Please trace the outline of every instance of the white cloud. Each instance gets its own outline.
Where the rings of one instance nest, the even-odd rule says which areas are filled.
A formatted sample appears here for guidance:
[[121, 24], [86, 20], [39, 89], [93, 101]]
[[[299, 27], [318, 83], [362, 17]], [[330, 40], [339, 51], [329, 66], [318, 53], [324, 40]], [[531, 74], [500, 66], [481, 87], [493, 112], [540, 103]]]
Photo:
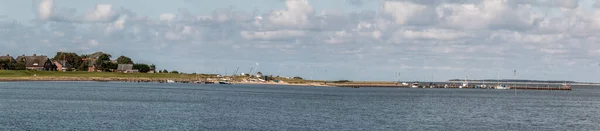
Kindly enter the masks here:
[[94, 10], [92, 11], [91, 11], [84, 16], [84, 20], [87, 21], [111, 21], [113, 16], [115, 16], [115, 12], [113, 10], [112, 5], [108, 4], [97, 4]]
[[306, 32], [297, 30], [279, 30], [275, 31], [241, 31], [240, 34], [243, 38], [251, 40], [273, 40], [292, 39], [297, 39], [295, 38], [306, 36]]
[[442, 29], [426, 29], [421, 31], [407, 30], [399, 30], [394, 33], [395, 36], [400, 37], [407, 39], [423, 39], [444, 40], [452, 40], [467, 36], [467, 34], [466, 33], [454, 30]]
[[41, 0], [37, 7], [37, 15], [40, 20], [48, 21], [71, 22], [104, 22], [108, 23], [113, 22], [121, 16], [123, 12], [114, 9], [111, 4], [96, 4], [95, 8], [91, 10], [84, 14], [79, 15], [73, 14], [72, 10], [56, 10], [53, 3], [53, 0]]
[[177, 16], [175, 14], [169, 13], [164, 13], [159, 16], [159, 20], [167, 21], [171, 21], [175, 19], [174, 18]]
[[413, 16], [416, 14], [426, 9], [427, 7], [423, 5], [417, 4], [407, 1], [385, 1], [383, 5], [383, 11], [386, 13], [390, 14], [394, 19], [396, 24], [406, 24], [408, 20], [412, 18], [413, 17], [420, 17], [418, 16]]
[[436, 10], [438, 17], [447, 24], [454, 27], [458, 27], [468, 29], [478, 29], [487, 28], [488, 26], [498, 15], [502, 13], [507, 9], [507, 5], [505, 0], [484, 0], [480, 3], [456, 4], [444, 4], [437, 7]]
[[98, 41], [94, 40], [89, 40], [88, 43], [90, 46], [98, 46], [99, 45]]
[[568, 53], [568, 51], [563, 49], [553, 49], [541, 48], [543, 49], [539, 49], [539, 51], [544, 53], [551, 54], [563, 54]]
[[313, 16], [314, 11], [313, 7], [309, 4], [307, 0], [286, 0], [285, 2], [287, 9], [288, 10], [282, 10], [274, 11], [269, 15], [268, 20], [272, 23], [278, 25], [294, 27], [303, 27], [308, 26], [310, 22], [309, 18], [312, 14]]
[[43, 20], [47, 20], [51, 16], [53, 9], [53, 1], [51, 0], [41, 0], [41, 1], [38, 6], [38, 15], [39, 19]]
[[463, 70], [466, 68], [459, 67], [443, 66], [423, 66], [423, 69], [428, 70], [434, 70], [449, 71]]

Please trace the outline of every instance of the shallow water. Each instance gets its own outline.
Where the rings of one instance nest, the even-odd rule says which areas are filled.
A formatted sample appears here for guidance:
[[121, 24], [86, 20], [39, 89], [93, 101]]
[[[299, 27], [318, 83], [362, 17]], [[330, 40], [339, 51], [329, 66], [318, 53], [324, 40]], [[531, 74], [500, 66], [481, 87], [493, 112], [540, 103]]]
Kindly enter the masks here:
[[0, 130], [600, 130], [600, 87], [574, 87], [572, 91], [546, 91], [471, 89], [352, 88], [282, 86], [278, 85], [205, 85], [183, 84], [133, 83], [75, 82], [8, 82], [0, 84]]

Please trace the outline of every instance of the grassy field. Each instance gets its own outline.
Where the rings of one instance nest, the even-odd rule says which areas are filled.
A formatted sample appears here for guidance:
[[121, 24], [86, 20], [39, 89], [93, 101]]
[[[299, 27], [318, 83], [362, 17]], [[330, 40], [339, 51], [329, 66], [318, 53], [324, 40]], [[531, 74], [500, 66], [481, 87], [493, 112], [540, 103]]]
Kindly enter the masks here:
[[[38, 78], [59, 77], [66, 78], [64, 77], [73, 78], [133, 78], [138, 78], [161, 79], [186, 79], [191, 80], [198, 79], [211, 78], [215, 78], [217, 75], [197, 74], [199, 75], [193, 74], [184, 74], [162, 73], [129, 73], [107, 72], [68, 72], [46, 71], [19, 70], [0, 70], [0, 78]], [[286, 82], [297, 83], [304, 83], [311, 82], [305, 80], [295, 79], [275, 78]], [[244, 76], [236, 76], [234, 79], [237, 81], [248, 78]]]
[[153, 78], [194, 78], [201, 77], [203, 78], [209, 76], [200, 74], [199, 75], [191, 74], [183, 74], [161, 73], [153, 73], [155, 74], [147, 73], [127, 73], [105, 72], [68, 72], [46, 71], [39, 71], [17, 70], [0, 70], [0, 77], [29, 77], [34, 76], [45, 77], [114, 77], [118, 78], [121, 77], [125, 77], [132, 78], [130, 77]]
[[[46, 78], [50, 77], [73, 78], [131, 78], [133, 79], [138, 78], [161, 79], [186, 79], [190, 80], [208, 78], [215, 78], [215, 75], [199, 74], [184, 74], [162, 73], [129, 73], [107, 72], [69, 72], [47, 71], [18, 70], [0, 70], [0, 78], [4, 79], [19, 78], [23, 78], [27, 79], [32, 78]], [[274, 79], [283, 81], [287, 83], [294, 83], [298, 84], [309, 83], [326, 83], [335, 84], [337, 83], [332, 81], [312, 80], [293, 79], [279, 78], [274, 78]], [[357, 81], [338, 83], [336, 84], [393, 84], [393, 82], [379, 82]], [[234, 81], [240, 81], [249, 77], [241, 76], [236, 76]]]

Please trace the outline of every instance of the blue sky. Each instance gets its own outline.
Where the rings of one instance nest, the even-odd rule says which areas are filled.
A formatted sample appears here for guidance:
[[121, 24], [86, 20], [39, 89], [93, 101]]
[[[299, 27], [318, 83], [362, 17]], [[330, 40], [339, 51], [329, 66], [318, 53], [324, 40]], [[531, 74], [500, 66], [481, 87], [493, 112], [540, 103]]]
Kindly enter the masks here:
[[454, 78], [495, 79], [498, 72], [501, 78], [513, 78], [513, 70], [517, 70], [517, 79], [566, 80], [600, 82], [600, 39], [597, 35], [600, 31], [600, 6], [591, 0], [387, 0], [189, 0], [0, 0], [0, 53], [7, 53], [14, 56], [24, 54], [40, 54], [51, 55], [60, 50], [79, 53], [91, 53], [99, 51], [132, 57], [136, 62], [156, 64], [159, 69], [176, 70], [190, 73], [194, 72], [230, 74], [239, 66], [239, 72], [247, 72], [253, 67], [266, 74], [318, 79], [383, 80], [427, 81], [431, 80], [442, 81]]

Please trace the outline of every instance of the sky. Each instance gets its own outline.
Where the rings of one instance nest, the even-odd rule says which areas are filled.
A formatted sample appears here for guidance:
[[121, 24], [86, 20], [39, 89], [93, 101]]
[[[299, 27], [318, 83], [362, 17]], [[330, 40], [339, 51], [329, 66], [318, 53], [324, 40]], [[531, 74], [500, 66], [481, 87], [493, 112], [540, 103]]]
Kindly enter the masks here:
[[21, 55], [35, 54], [53, 56], [58, 50], [82, 54], [102, 51], [117, 56], [123, 55], [131, 57], [135, 62], [154, 64], [160, 69], [175, 70], [190, 73], [215, 73], [231, 75], [239, 67], [238, 73], [249, 72], [252, 68], [268, 75], [300, 76], [306, 79], [344, 80], [443, 81], [456, 78], [483, 79], [511, 79], [566, 80], [600, 83], [600, 4], [593, 0], [292, 0], [95, 0], [0, 0], [0, 54]]

